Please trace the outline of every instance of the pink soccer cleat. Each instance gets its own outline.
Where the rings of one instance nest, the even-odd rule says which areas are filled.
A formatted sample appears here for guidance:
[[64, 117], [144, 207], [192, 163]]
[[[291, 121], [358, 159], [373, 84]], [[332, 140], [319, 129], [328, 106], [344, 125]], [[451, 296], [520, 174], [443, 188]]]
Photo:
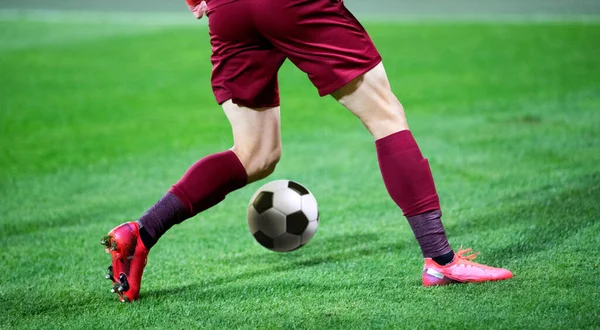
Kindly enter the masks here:
[[473, 254], [464, 256], [464, 254], [473, 250], [470, 248], [462, 250], [462, 246], [456, 253], [453, 261], [449, 264], [442, 266], [438, 264], [430, 258], [425, 258], [424, 269], [422, 275], [422, 281], [424, 286], [430, 286], [445, 285], [453, 283], [478, 282], [493, 281], [509, 279], [513, 276], [512, 272], [506, 269], [487, 266], [482, 264], [476, 263], [470, 260], [475, 259], [478, 252]]
[[111, 280], [114, 283], [111, 292], [117, 293], [122, 302], [130, 302], [138, 299], [143, 271], [146, 264], [148, 252], [141, 240], [139, 234], [139, 226], [137, 222], [129, 222], [120, 225], [109, 232], [108, 235], [102, 238], [101, 242], [106, 248], [106, 252], [111, 254], [112, 258], [112, 263], [108, 268], [106, 278]]

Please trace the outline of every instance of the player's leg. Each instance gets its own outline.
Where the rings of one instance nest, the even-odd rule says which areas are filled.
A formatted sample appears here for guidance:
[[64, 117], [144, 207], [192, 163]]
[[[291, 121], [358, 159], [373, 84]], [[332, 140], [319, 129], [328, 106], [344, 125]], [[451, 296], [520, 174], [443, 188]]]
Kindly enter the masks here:
[[260, 108], [254, 109], [236, 105], [229, 100], [222, 104], [225, 113], [230, 122], [234, 139], [234, 145], [231, 149], [204, 157], [191, 166], [177, 183], [173, 185], [168, 193], [142, 217], [138, 221], [141, 226], [141, 235], [145, 245], [149, 250], [169, 228], [221, 202], [229, 192], [239, 189], [247, 184], [266, 177], [272, 173], [281, 155], [281, 148], [279, 107]]
[[118, 293], [122, 301], [132, 301], [137, 299], [141, 285], [141, 280], [148, 252], [171, 227], [217, 204], [224, 199], [227, 194], [252, 182], [265, 177], [272, 173], [281, 155], [281, 148], [279, 114], [279, 107], [252, 109], [235, 105], [230, 101], [223, 103], [223, 108], [231, 124], [234, 138], [234, 147], [228, 150], [206, 156], [194, 163], [171, 189], [136, 222], [125, 223], [112, 230], [102, 241], [114, 259], [108, 271], [107, 278], [113, 281], [113, 292]]
[[[377, 65], [377, 66], [356, 78], [331, 94], [332, 96], [359, 118], [376, 140], [383, 138], [396, 132], [409, 129], [403, 106], [399, 101], [392, 91], [382, 62]], [[371, 109], [377, 109], [380, 111], [374, 111]]]
[[391, 197], [402, 210], [409, 222], [420, 245], [425, 258], [432, 258], [440, 264], [446, 264], [452, 261], [454, 254], [447, 240], [441, 220], [440, 204], [428, 162], [423, 156], [409, 129], [403, 107], [392, 91], [382, 63], [373, 68], [331, 94], [337, 100], [359, 118], [375, 139], [381, 172], [387, 189]]
[[[295, 64], [306, 73], [322, 95], [331, 94], [360, 118], [363, 123], [377, 140], [380, 164], [389, 193], [409, 219], [421, 246], [425, 257], [434, 257], [441, 262], [452, 260], [453, 253], [449, 245], [439, 218], [439, 201], [427, 161], [422, 156], [409, 130], [402, 106], [392, 92], [378, 52], [365, 30], [340, 1], [324, 0], [307, 1], [295, 0], [283, 3], [266, 0], [258, 0], [253, 2], [259, 10], [252, 12], [260, 22], [259, 30]], [[268, 19], [271, 15], [279, 20]], [[266, 12], [268, 4], [269, 17]], [[412, 218], [419, 215], [418, 220]]]
[[[247, 1], [234, 1], [209, 8], [213, 71], [211, 82], [216, 99], [223, 109], [231, 124], [235, 144], [232, 149], [204, 157], [191, 166], [179, 181], [152, 207], [136, 222], [130, 222], [113, 229], [102, 241], [114, 259], [107, 278], [113, 281], [115, 290], [123, 300], [134, 300], [138, 298], [142, 275], [148, 251], [169, 228], [215, 205], [224, 199], [227, 194], [251, 182], [265, 177], [273, 171], [281, 153], [279, 114], [279, 96], [277, 86], [277, 71], [285, 59], [284, 55], [276, 49], [253, 29], [253, 23], [247, 18]], [[236, 21], [235, 25], [229, 24], [231, 20]]]
[[234, 145], [231, 150], [237, 155], [246, 170], [248, 177], [248, 183], [263, 179], [272, 173], [281, 156], [280, 107], [256, 108], [250, 108], [234, 104], [230, 99], [222, 104], [224, 111], [230, 122], [232, 129], [234, 141]]
[[495, 280], [513, 276], [509, 271], [480, 265], [467, 268], [482, 273], [474, 278], [452, 275], [458, 262], [462, 265], [469, 261], [461, 256], [460, 250], [456, 259], [448, 243], [442, 223], [439, 200], [427, 160], [423, 157], [408, 127], [402, 106], [392, 92], [378, 53], [370, 38], [363, 27], [345, 7], [342, 1], [324, 0], [305, 1], [301, 0], [291, 0], [284, 2], [265, 0], [256, 0], [253, 14], [261, 32], [297, 66], [306, 73], [322, 95], [332, 94], [358, 117], [375, 137], [379, 162], [384, 181], [390, 195], [407, 217], [420, 245], [427, 264], [432, 262], [441, 267], [448, 263], [440, 279], [441, 268], [436, 268], [439, 272], [431, 278], [424, 276], [424, 285], [445, 284], [449, 274], [454, 280], [467, 281]]
[[512, 273], [505, 269], [491, 267], [469, 261], [475, 258], [475, 255], [463, 256], [471, 250], [459, 250], [456, 257], [449, 245], [441, 219], [442, 214], [438, 197], [428, 162], [423, 156], [408, 127], [403, 107], [393, 94], [382, 63], [334, 92], [332, 96], [358, 117], [375, 138], [378, 158], [383, 180], [390, 195], [406, 216], [425, 257], [425, 263], [422, 279], [425, 286], [449, 284], [455, 282], [479, 282], [512, 278]]

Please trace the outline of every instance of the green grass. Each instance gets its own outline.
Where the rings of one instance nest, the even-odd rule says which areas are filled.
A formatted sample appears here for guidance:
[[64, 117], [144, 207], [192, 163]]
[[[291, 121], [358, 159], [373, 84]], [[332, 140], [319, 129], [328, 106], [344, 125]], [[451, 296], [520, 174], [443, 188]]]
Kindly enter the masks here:
[[126, 306], [117, 302], [102, 274], [110, 262], [98, 240], [116, 224], [135, 219], [167, 190], [196, 159], [231, 146], [230, 127], [211, 93], [208, 35], [205, 26], [156, 27], [99, 23], [43, 23], [0, 21], [0, 273], [0, 328], [289, 328], [473, 328], [599, 328], [600, 157], [600, 23], [366, 23], [382, 54], [394, 89], [405, 106], [411, 127], [432, 167], [443, 206], [446, 227], [452, 246], [466, 245], [483, 252], [477, 260], [513, 270], [515, 278], [505, 282], [424, 288], [420, 285], [421, 253], [406, 221], [386, 193], [378, 170], [373, 142], [360, 123], [329, 98], [320, 99], [305, 76], [287, 63], [280, 72], [284, 155], [271, 179], [290, 178], [306, 184], [318, 198], [322, 217], [320, 228], [311, 243], [294, 253], [274, 254], [256, 244], [246, 227], [245, 209], [252, 192], [266, 180], [232, 193], [222, 204], [172, 229], [150, 253], [140, 301]]

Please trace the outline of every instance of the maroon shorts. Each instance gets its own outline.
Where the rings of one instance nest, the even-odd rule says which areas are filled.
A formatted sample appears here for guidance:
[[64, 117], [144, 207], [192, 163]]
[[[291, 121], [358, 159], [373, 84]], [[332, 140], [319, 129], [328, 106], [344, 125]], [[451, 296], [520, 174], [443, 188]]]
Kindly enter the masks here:
[[212, 49], [211, 60], [213, 64], [212, 85], [218, 104], [230, 99], [236, 104], [253, 108], [279, 106], [279, 98], [277, 72], [287, 57], [307, 75], [323, 97], [339, 89], [355, 78], [371, 69], [381, 62], [381, 58], [371, 39], [363, 27], [344, 5], [341, 0], [208, 0], [209, 25]]

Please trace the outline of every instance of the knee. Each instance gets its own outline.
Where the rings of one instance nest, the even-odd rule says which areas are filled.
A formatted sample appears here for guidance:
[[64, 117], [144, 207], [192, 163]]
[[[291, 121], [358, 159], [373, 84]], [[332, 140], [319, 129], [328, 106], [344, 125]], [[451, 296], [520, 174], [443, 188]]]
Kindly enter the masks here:
[[384, 137], [399, 131], [409, 129], [403, 106], [392, 93], [392, 97], [383, 103], [382, 109], [379, 115], [373, 117], [365, 120], [364, 123], [374, 137], [377, 139]]
[[282, 151], [280, 146], [279, 146], [262, 155], [261, 159], [257, 159], [256, 162], [258, 165], [255, 171], [256, 180], [262, 179], [268, 176], [274, 172], [277, 165], [281, 157]]
[[273, 146], [263, 146], [247, 148], [239, 146], [234, 146], [233, 150], [240, 159], [246, 170], [248, 177], [248, 183], [250, 183], [264, 178], [273, 173], [281, 157], [282, 151], [281, 145], [277, 145]]
[[375, 68], [364, 75], [363, 79], [365, 80], [365, 91], [366, 97], [374, 110], [370, 110], [378, 120], [385, 120], [400, 124], [406, 121], [404, 109], [402, 105], [392, 90], [389, 80], [382, 65], [380, 65]]
[[378, 139], [398, 131], [408, 129], [404, 108], [393, 92], [383, 66], [380, 64], [368, 72], [360, 76], [341, 89], [332, 94], [338, 101], [356, 115], [363, 123], [374, 137]]

